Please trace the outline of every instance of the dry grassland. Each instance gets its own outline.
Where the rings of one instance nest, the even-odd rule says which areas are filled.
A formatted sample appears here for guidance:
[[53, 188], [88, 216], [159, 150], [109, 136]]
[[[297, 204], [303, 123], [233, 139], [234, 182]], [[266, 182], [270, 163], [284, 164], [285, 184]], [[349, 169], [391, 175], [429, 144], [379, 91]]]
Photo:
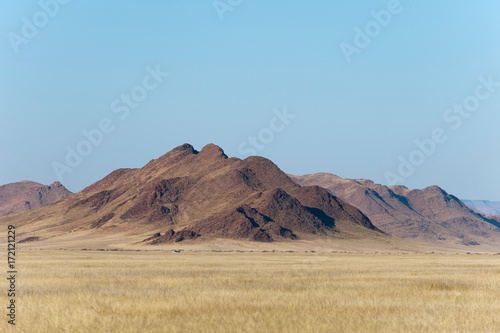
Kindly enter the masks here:
[[[62, 251], [26, 251], [17, 254], [18, 283], [16, 332], [281, 332], [500, 332], [500, 255], [414, 254], [286, 253], [203, 253]], [[0, 329], [6, 332], [11, 331], [4, 313]], [[8, 305], [7, 292], [1, 292], [0, 304]]]

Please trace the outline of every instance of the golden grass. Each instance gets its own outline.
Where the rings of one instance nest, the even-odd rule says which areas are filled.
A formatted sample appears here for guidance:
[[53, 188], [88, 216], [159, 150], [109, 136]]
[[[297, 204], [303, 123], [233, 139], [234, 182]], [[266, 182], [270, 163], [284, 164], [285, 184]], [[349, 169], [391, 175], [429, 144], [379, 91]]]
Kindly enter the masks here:
[[[16, 332], [285, 332], [500, 332], [500, 255], [466, 255], [295, 253], [201, 253], [141, 252], [31, 251], [18, 253], [18, 304]], [[4, 314], [0, 329], [10, 331]], [[8, 305], [6, 293], [1, 292], [0, 303]]]

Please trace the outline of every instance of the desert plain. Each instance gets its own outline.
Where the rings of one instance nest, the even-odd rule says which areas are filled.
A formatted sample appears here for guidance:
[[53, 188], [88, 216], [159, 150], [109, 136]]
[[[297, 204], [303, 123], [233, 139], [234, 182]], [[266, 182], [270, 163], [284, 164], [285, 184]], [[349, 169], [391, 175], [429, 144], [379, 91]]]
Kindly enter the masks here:
[[[497, 332], [500, 327], [500, 254], [434, 253], [399, 252], [371, 253], [340, 251], [323, 252], [287, 251], [217, 251], [187, 250], [177, 253], [166, 251], [26, 250], [17, 253], [18, 279], [18, 314], [16, 327], [2, 323], [2, 331], [33, 332]], [[8, 297], [1, 292], [0, 302], [7, 305]]]

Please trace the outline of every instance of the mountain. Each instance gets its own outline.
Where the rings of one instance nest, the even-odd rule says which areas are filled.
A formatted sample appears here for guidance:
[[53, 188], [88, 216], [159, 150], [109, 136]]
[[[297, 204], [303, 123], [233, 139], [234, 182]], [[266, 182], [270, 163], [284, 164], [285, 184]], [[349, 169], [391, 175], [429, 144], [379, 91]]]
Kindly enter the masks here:
[[488, 216], [484, 216], [488, 219], [496, 222], [500, 224], [500, 215], [486, 215]]
[[500, 202], [495, 202], [484, 200], [463, 200], [461, 201], [474, 210], [481, 213], [485, 215], [500, 215]]
[[359, 209], [369, 217], [373, 224], [383, 231], [396, 236], [430, 242], [467, 245], [478, 245], [484, 243], [496, 244], [500, 236], [500, 223], [494, 219], [488, 218], [473, 211], [458, 199], [437, 186], [433, 186], [420, 190], [411, 190], [403, 186], [393, 186], [389, 187], [375, 183], [369, 180], [359, 179], [345, 179], [332, 174], [320, 173], [311, 175], [299, 176], [290, 176], [292, 180], [303, 186], [310, 186], [315, 185], [324, 187], [331, 193]]
[[13, 183], [0, 186], [0, 215], [1, 215], [26, 211], [46, 206], [65, 198], [72, 194], [69, 190], [68, 190], [59, 182], [55, 182], [50, 185], [44, 185], [30, 181], [23, 181], [21, 182]]
[[265, 242], [323, 238], [334, 238], [338, 239], [386, 236], [374, 226], [368, 218], [356, 208], [332, 195], [326, 190], [317, 186], [300, 186], [295, 183], [271, 161], [261, 157], [250, 157], [244, 160], [227, 157], [221, 148], [210, 143], [198, 152], [190, 144], [183, 144], [139, 169], [119, 169], [83, 190], [55, 204], [35, 211], [0, 217], [0, 225], [15, 224], [20, 242], [37, 241], [64, 241], [80, 237], [83, 243], [101, 241], [104, 245], [108, 240], [146, 244], [174, 243], [188, 240], [235, 239]]

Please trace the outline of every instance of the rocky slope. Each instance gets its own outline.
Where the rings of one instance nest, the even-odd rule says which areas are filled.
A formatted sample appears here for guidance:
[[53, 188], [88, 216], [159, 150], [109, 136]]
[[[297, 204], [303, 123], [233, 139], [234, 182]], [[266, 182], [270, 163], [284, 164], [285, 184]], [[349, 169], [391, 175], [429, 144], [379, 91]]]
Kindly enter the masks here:
[[49, 205], [65, 198], [72, 194], [69, 190], [68, 190], [59, 182], [55, 182], [49, 185], [44, 185], [30, 181], [23, 181], [21, 182], [13, 183], [0, 186], [0, 215], [1, 215], [26, 211], [42, 207]]
[[476, 213], [458, 199], [437, 186], [433, 186], [420, 190], [411, 190], [403, 186], [394, 186], [388, 187], [363, 179], [345, 179], [332, 174], [321, 173], [304, 176], [290, 176], [294, 181], [304, 186], [318, 185], [327, 188], [329, 192], [356, 207], [368, 216], [375, 226], [388, 233], [404, 238], [408, 238], [434, 242], [468, 245], [477, 245], [484, 242], [495, 243], [500, 236], [500, 224], [495, 220]]
[[0, 226], [9, 223], [16, 224], [21, 239], [27, 239], [35, 242], [61, 238], [71, 238], [77, 233], [95, 239], [130, 237], [146, 244], [156, 244], [178, 242], [189, 240], [203, 241], [217, 238], [242, 239], [261, 242], [288, 241], [320, 237], [347, 238], [358, 238], [384, 235], [358, 209], [332, 195], [324, 189], [316, 186], [299, 186], [269, 160], [259, 157], [250, 157], [244, 160], [227, 157], [221, 148], [211, 144], [198, 151], [188, 144], [184, 144], [139, 169], [119, 169], [85, 189], [53, 205], [34, 211], [0, 218]]

